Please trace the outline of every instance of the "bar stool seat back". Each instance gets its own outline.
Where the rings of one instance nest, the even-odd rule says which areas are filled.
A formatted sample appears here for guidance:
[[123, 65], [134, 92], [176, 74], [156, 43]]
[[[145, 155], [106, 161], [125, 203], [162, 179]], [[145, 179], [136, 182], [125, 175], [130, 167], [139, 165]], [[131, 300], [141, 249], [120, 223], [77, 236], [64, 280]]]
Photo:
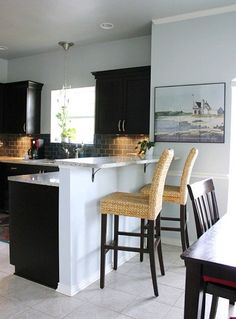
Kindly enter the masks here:
[[[161, 247], [160, 235], [158, 231], [160, 218], [159, 217], [162, 207], [162, 200], [166, 176], [174, 154], [173, 150], [167, 149], [162, 154], [156, 166], [155, 171], [150, 188], [150, 193], [148, 194], [137, 193], [117, 192], [108, 195], [100, 201], [101, 223], [101, 250], [100, 287], [104, 289], [105, 275], [105, 255], [110, 249], [114, 250], [114, 269], [117, 270], [117, 254], [118, 250], [139, 252], [145, 253], [149, 253], [151, 272], [153, 283], [154, 292], [155, 296], [158, 296], [158, 291], [157, 287], [155, 263], [155, 250], [157, 247], [161, 271], [164, 275], [164, 268]], [[133, 217], [148, 221], [147, 228], [147, 235], [142, 231], [139, 233], [135, 233], [119, 231], [119, 216]], [[148, 243], [146, 250], [141, 243], [139, 249], [138, 247], [126, 247], [118, 245], [118, 239], [119, 235], [140, 237], [141, 242], [146, 235]], [[114, 215], [114, 239], [112, 244], [106, 244], [107, 214]], [[154, 233], [156, 230], [156, 237]]]
[[[163, 200], [165, 202], [172, 203], [180, 205], [180, 217], [166, 217], [162, 216], [160, 220], [171, 222], [180, 222], [180, 227], [166, 226], [161, 227], [162, 230], [167, 231], [177, 231], [181, 233], [181, 237], [182, 249], [183, 251], [189, 247], [189, 242], [187, 228], [187, 213], [186, 209], [187, 197], [188, 193], [187, 186], [190, 180], [194, 164], [198, 155], [198, 151], [196, 148], [192, 148], [189, 153], [186, 159], [182, 173], [180, 182], [180, 186], [169, 185], [165, 185], [164, 189]], [[144, 194], [149, 194], [150, 192], [151, 184], [147, 184], [141, 188], [140, 192]]]

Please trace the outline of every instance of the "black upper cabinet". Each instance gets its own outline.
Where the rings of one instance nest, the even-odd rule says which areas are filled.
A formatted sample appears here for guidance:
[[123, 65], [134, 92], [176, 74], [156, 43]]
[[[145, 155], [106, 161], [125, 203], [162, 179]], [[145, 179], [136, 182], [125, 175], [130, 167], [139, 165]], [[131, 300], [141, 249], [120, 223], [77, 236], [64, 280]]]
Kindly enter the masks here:
[[31, 81], [23, 81], [21, 82], [16, 82], [8, 83], [4, 84], [4, 91], [3, 110], [2, 133], [17, 134], [36, 134], [40, 133], [40, 118], [41, 96], [41, 92], [43, 84]]
[[149, 134], [150, 100], [150, 66], [146, 67], [140, 67], [124, 69], [96, 72], [91, 73], [96, 77], [96, 110], [95, 133], [100, 134]]
[[121, 125], [121, 121], [123, 114], [121, 106], [123, 102], [123, 84], [121, 79], [110, 79], [102, 78], [97, 80], [96, 85], [96, 110], [95, 115], [96, 113], [95, 124], [95, 132], [102, 134], [108, 134], [117, 133], [120, 129]]

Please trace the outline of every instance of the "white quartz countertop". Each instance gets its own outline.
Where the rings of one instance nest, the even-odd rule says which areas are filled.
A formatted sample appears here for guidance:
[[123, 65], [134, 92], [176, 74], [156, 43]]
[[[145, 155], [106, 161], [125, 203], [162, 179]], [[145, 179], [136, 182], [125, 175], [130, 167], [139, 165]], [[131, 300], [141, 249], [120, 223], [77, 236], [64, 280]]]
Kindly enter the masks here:
[[[109, 168], [113, 168], [132, 165], [137, 164], [141, 164], [145, 165], [158, 162], [160, 155], [155, 155], [142, 158], [138, 156], [125, 156], [97, 157], [92, 157], [71, 159], [55, 160], [53, 163], [60, 167], [88, 167], [94, 169]], [[12, 181], [26, 183], [37, 184], [51, 186], [59, 186], [59, 172], [50, 172], [52, 173], [34, 174], [26, 175], [12, 176], [8, 177], [8, 181]], [[40, 164], [35, 164], [44, 161], [42, 160], [29, 160], [30, 162], [34, 162], [34, 165], [42, 165]], [[174, 157], [174, 160], [180, 159], [178, 157]]]
[[0, 156], [0, 162], [4, 163], [17, 164], [33, 165], [52, 166], [58, 166], [58, 165], [55, 160], [45, 159], [33, 159], [35, 160], [26, 159], [19, 157], [18, 157]]
[[136, 164], [146, 164], [158, 162], [160, 155], [153, 155], [153, 156], [142, 158], [138, 156], [123, 156], [125, 157], [120, 156], [100, 157], [93, 157], [81, 158], [73, 159], [55, 160], [59, 167], [60, 166], [70, 166], [74, 167], [78, 166], [82, 167], [99, 168], [112, 168], [131, 165]]
[[10, 181], [25, 183], [36, 184], [40, 185], [49, 186], [59, 187], [59, 173], [57, 172], [49, 172], [51, 173], [35, 174], [25, 175], [13, 176], [9, 176], [8, 179]]

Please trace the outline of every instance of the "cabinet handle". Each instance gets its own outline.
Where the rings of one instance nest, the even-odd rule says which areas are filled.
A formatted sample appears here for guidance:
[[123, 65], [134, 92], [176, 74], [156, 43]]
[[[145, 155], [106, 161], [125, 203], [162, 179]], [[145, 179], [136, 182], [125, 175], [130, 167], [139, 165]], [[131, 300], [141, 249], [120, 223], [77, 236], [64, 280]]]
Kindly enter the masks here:
[[118, 123], [118, 130], [120, 133], [121, 129], [121, 120], [119, 120]]
[[124, 133], [125, 131], [125, 124], [126, 120], [123, 120], [122, 125], [122, 129]]
[[10, 170], [17, 170], [17, 167], [10, 167]]
[[23, 131], [26, 132], [26, 123], [24, 123], [23, 127]]

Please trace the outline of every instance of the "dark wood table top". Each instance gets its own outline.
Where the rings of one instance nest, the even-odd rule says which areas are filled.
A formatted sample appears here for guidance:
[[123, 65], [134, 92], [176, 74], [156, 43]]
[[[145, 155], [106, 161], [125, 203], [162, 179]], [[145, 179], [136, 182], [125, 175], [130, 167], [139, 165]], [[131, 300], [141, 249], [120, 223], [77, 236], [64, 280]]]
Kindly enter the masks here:
[[203, 264], [210, 264], [214, 263], [216, 265], [223, 266], [227, 268], [236, 268], [236, 217], [234, 213], [229, 213], [224, 216], [212, 227], [205, 233], [192, 245], [181, 255], [181, 258], [187, 261], [199, 263]]

